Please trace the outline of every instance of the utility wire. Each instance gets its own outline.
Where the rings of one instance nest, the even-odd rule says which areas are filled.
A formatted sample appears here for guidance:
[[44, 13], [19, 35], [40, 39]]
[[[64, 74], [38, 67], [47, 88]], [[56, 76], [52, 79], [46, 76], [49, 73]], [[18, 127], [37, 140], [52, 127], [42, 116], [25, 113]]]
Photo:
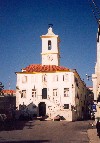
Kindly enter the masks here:
[[[97, 18], [97, 12], [99, 17], [100, 15], [99, 9], [94, 1], [95, 0], [92, 0], [90, 3], [90, 0], [88, 0], [90, 6], [92, 10], [94, 16], [96, 20], [97, 24], [99, 24], [99, 20], [100, 18]], [[93, 6], [94, 4], [94, 8]], [[92, 2], [92, 3], [91, 4], [91, 2]], [[92, 4], [93, 4], [93, 5], [92, 6]]]
[[94, 1], [95, 0], [92, 0], [93, 3], [96, 9], [99, 16], [100, 16], [100, 9], [99, 8]]

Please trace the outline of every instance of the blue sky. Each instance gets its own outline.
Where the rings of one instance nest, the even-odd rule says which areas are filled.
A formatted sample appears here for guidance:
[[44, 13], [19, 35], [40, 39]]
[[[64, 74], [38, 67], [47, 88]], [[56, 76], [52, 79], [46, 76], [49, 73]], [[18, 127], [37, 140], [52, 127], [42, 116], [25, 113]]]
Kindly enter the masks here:
[[[41, 41], [40, 36], [47, 33], [48, 26], [49, 22], [53, 24], [53, 32], [59, 35], [61, 40], [60, 46], [61, 58], [61, 65], [72, 69], [76, 69], [82, 79], [86, 82], [87, 86], [91, 86], [92, 82], [87, 80], [85, 74], [91, 75], [94, 71], [94, 68], [96, 60], [96, 35], [98, 26], [94, 17], [91, 9], [89, 5], [88, 0], [0, 0], [0, 81], [4, 84], [4, 88], [9, 90], [9, 81], [10, 83], [10, 89], [15, 89], [16, 85], [16, 76], [15, 72], [20, 72], [22, 68], [24, 68], [30, 64], [37, 63], [41, 63]], [[100, 7], [100, 0], [95, 0], [96, 4]]]

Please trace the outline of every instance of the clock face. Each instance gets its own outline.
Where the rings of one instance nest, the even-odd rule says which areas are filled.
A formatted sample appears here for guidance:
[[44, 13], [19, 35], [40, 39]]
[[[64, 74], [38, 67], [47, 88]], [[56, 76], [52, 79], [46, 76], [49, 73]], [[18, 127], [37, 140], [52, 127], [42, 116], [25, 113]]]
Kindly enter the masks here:
[[52, 61], [53, 59], [52, 55], [48, 55], [47, 58], [48, 60]]

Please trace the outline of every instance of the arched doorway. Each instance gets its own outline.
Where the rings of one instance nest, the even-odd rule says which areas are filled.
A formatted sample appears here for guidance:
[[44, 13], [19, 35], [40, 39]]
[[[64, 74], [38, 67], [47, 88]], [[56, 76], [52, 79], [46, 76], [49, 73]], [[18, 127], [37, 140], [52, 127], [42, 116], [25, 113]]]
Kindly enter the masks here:
[[46, 106], [45, 102], [40, 102], [39, 105], [39, 116], [45, 116], [46, 114]]

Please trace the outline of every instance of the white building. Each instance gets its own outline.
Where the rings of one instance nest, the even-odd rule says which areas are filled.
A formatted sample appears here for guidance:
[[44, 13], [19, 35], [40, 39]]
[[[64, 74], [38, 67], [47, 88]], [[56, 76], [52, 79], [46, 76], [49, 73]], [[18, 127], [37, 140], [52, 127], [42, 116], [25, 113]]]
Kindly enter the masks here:
[[86, 116], [87, 95], [89, 90], [81, 79], [79, 75], [76, 70], [72, 70], [65, 67], [60, 66], [60, 51], [59, 46], [60, 40], [59, 36], [54, 34], [52, 30], [52, 27], [49, 27], [48, 32], [46, 35], [42, 35], [41, 37], [42, 41], [42, 51], [41, 55], [42, 59], [42, 64], [32, 64], [21, 70], [23, 71], [19, 72], [16, 72], [17, 77], [16, 92], [16, 106], [20, 109], [24, 106], [33, 112], [33, 114], [37, 114], [37, 116], [43, 116], [47, 115], [51, 118], [53, 118], [58, 114], [62, 116], [67, 120], [70, 121], [80, 119]]
[[92, 74], [93, 88], [94, 98], [95, 102], [97, 105], [97, 111], [95, 115], [97, 115], [94, 117], [100, 117], [100, 22], [99, 20], [99, 25], [97, 35], [97, 59], [95, 67], [95, 72], [96, 73]]

